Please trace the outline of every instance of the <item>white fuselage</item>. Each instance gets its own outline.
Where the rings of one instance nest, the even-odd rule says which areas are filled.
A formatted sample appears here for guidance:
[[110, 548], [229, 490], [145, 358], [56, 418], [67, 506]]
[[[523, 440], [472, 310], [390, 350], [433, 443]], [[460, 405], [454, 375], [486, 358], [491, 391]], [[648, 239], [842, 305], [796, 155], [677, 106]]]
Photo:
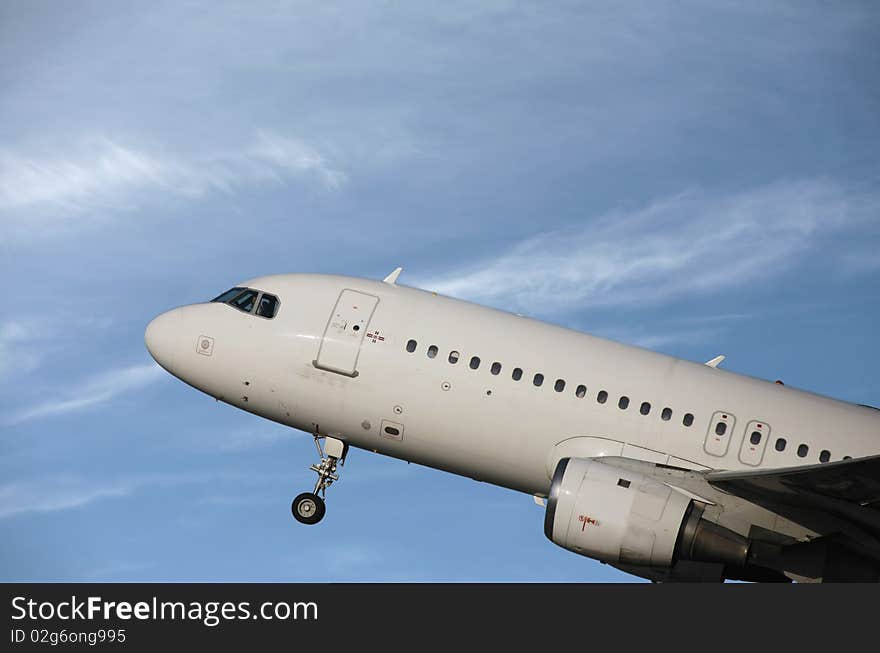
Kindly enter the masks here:
[[[335, 437], [351, 445], [529, 493], [546, 495], [557, 459], [566, 456], [588, 457], [614, 455], [694, 469], [749, 469], [806, 465], [880, 453], [880, 411], [580, 333], [553, 325], [407, 287], [351, 277], [293, 274], [256, 278], [241, 285], [276, 295], [281, 300], [276, 317], [268, 320], [217, 302], [182, 307], [161, 315], [148, 327], [147, 344], [155, 359], [170, 372], [205, 393], [250, 412], [298, 429]], [[459, 353], [457, 363], [450, 363], [450, 351]], [[535, 374], [543, 374], [543, 384], [535, 385]], [[347, 307], [337, 305], [344, 290]], [[522, 370], [519, 381], [511, 377], [515, 369]], [[689, 426], [682, 422], [687, 414], [694, 417]]]

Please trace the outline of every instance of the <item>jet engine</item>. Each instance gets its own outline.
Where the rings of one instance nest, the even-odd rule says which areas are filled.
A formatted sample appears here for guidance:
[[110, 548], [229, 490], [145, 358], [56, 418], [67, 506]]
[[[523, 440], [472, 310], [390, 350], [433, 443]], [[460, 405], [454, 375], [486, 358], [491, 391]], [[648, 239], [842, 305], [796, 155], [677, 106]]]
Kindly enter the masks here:
[[742, 567], [747, 564], [750, 544], [747, 538], [701, 517], [705, 505], [674, 489], [643, 474], [618, 468], [599, 459], [563, 458], [558, 463], [553, 477], [545, 517], [545, 533], [552, 542], [576, 553], [610, 563], [667, 568], [681, 560], [720, 563]]

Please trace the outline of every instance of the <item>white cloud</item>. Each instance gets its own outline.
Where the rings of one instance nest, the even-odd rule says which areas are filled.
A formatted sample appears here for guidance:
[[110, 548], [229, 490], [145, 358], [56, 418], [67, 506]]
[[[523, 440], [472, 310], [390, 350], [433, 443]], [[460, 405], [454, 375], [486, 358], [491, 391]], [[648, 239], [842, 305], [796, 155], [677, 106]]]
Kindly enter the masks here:
[[89, 478], [67, 475], [14, 482], [0, 486], [0, 519], [26, 513], [50, 512], [82, 507], [103, 499], [125, 497], [144, 487], [151, 486], [164, 487], [212, 481], [217, 479], [217, 475], [193, 474], [147, 474], [127, 478], [94, 480]]
[[151, 363], [120, 368], [89, 377], [83, 382], [75, 385], [76, 391], [27, 408], [16, 414], [7, 423], [12, 424], [72, 412], [106, 402], [127, 391], [143, 387], [163, 377], [164, 373], [158, 365]]
[[92, 145], [86, 153], [77, 158], [57, 157], [31, 158], [8, 151], [0, 151], [0, 210], [15, 209], [33, 205], [53, 204], [70, 209], [80, 208], [92, 202], [106, 200], [122, 189], [160, 184], [168, 172], [167, 164], [147, 154], [126, 148], [108, 140], [102, 140]]
[[282, 441], [306, 435], [302, 432], [278, 425], [279, 426], [263, 426], [256, 428], [234, 429], [220, 433], [212, 432], [209, 438], [205, 440], [205, 445], [213, 450], [218, 450], [224, 452], [237, 452], [271, 446]]
[[[701, 345], [723, 341], [723, 332], [735, 323], [753, 317], [746, 313], [712, 313], [704, 315], [695, 315], [667, 320], [653, 320], [649, 323], [636, 323], [614, 324], [607, 326], [592, 324], [580, 330], [587, 329], [595, 335], [645, 348], [662, 350], [669, 347], [682, 344], [693, 345]], [[711, 311], [712, 307], [708, 305], [707, 310]], [[582, 325], [573, 325], [576, 329]]]
[[49, 325], [41, 321], [27, 318], [23, 318], [0, 323], [0, 380], [13, 372], [20, 374], [32, 371], [38, 367], [43, 357], [40, 342], [49, 336]]
[[[140, 473], [125, 477], [84, 476], [65, 474], [16, 481], [0, 485], [0, 519], [28, 513], [41, 513], [80, 508], [105, 499], [128, 497], [147, 488], [176, 488], [182, 486], [205, 486], [210, 491], [199, 500], [210, 503], [228, 503], [229, 494], [218, 493], [218, 489], [229, 483], [234, 484], [233, 490], [242, 503], [257, 503], [263, 500], [253, 490], [268, 485], [287, 485], [291, 479], [291, 475], [258, 475], [234, 471], [214, 471], [208, 472], [160, 473]], [[186, 496], [197, 497], [191, 493]]]
[[657, 349], [661, 350], [667, 347], [683, 343], [690, 344], [700, 344], [709, 342], [714, 338], [718, 337], [719, 330], [701, 329], [671, 331], [654, 334], [649, 334], [640, 329], [626, 328], [607, 329], [593, 329], [592, 334], [649, 349]]
[[119, 497], [129, 494], [137, 486], [131, 482], [123, 481], [107, 483], [100, 485], [90, 484], [80, 479], [66, 477], [57, 479], [41, 479], [37, 481], [24, 481], [0, 486], [0, 519], [27, 512], [47, 512], [79, 507], [104, 498]]
[[94, 317], [71, 314], [67, 311], [60, 311], [51, 315], [20, 315], [15, 318], [0, 323], [0, 384], [13, 379], [20, 381], [22, 376], [36, 370], [59, 349], [69, 348], [71, 344], [83, 337], [83, 331], [107, 330], [115, 322], [109, 317]]
[[382, 561], [382, 556], [377, 553], [380, 548], [374, 543], [363, 543], [348, 542], [341, 544], [337, 544], [323, 547], [321, 552], [322, 566], [333, 574], [351, 574], [360, 575], [356, 572], [374, 571]]
[[129, 581], [133, 578], [143, 576], [145, 571], [155, 567], [155, 563], [123, 562], [114, 562], [98, 567], [87, 569], [79, 578], [86, 580], [96, 581], [100, 582], [109, 579], [120, 579]]
[[46, 207], [68, 216], [91, 210], [112, 207], [117, 209], [138, 204], [148, 194], [163, 193], [175, 196], [200, 196], [210, 192], [230, 192], [249, 184], [282, 183], [298, 178], [316, 178], [322, 187], [334, 189], [345, 181], [346, 176], [313, 147], [300, 140], [261, 130], [252, 142], [237, 150], [185, 157], [157, 153], [102, 138], [85, 143], [74, 152], [41, 157], [0, 150], [0, 212]]
[[827, 237], [865, 222], [880, 209], [878, 195], [849, 196], [843, 188], [829, 180], [808, 180], [773, 184], [726, 196], [714, 196], [702, 191], [692, 191], [656, 201], [638, 210], [614, 212], [566, 230], [540, 233], [514, 246], [510, 251], [485, 260], [471, 270], [418, 281], [418, 286], [445, 294], [521, 310], [558, 314], [590, 306], [656, 303], [687, 295], [706, 293], [768, 278], [793, 267]]
[[[257, 140], [245, 154], [244, 158], [272, 173], [279, 171], [292, 175], [314, 173], [330, 188], [336, 188], [347, 179], [342, 171], [334, 169], [318, 151], [299, 140], [284, 137], [268, 132], [259, 132]], [[280, 182], [283, 178], [275, 176]]]

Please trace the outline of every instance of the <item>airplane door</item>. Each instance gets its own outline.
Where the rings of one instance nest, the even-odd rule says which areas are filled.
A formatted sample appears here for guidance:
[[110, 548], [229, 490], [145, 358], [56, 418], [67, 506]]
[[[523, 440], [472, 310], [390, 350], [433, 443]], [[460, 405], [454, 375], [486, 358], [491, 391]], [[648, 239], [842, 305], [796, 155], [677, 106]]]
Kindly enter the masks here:
[[734, 416], [728, 412], [718, 411], [712, 417], [705, 439], [704, 448], [708, 454], [716, 456], [722, 456], [726, 455], [733, 432], [736, 420]]
[[356, 368], [361, 345], [365, 334], [368, 330], [368, 325], [379, 299], [378, 297], [345, 288], [341, 293], [331, 314], [323, 335], [317, 358], [314, 362], [315, 367], [354, 377], [358, 375]]
[[766, 423], [757, 421], [751, 421], [746, 427], [739, 455], [741, 461], [746, 464], [753, 465], [758, 465], [762, 460], [768, 439], [770, 435], [770, 427]]

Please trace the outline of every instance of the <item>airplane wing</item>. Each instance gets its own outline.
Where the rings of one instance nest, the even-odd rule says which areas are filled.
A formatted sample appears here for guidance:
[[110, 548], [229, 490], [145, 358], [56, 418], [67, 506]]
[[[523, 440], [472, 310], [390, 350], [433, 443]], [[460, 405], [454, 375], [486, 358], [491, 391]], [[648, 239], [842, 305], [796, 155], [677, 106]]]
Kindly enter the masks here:
[[[848, 574], [826, 566], [821, 549], [825, 546], [836, 552], [839, 547], [880, 565], [880, 455], [815, 465], [758, 470], [718, 471], [699, 471], [619, 457], [602, 457], [604, 463], [643, 474], [686, 493], [706, 505], [704, 517], [751, 538], [764, 568], [787, 569], [792, 577], [802, 580], [849, 578]], [[704, 568], [685, 569], [682, 560], [672, 569], [635, 569], [614, 565], [626, 571], [653, 580], [699, 580]], [[759, 577], [724, 567], [724, 577], [748, 580], [780, 580], [782, 575]]]
[[876, 537], [880, 537], [880, 455], [814, 465], [763, 470], [707, 472], [705, 478], [712, 486], [766, 507], [787, 506], [828, 511], [856, 524]]

